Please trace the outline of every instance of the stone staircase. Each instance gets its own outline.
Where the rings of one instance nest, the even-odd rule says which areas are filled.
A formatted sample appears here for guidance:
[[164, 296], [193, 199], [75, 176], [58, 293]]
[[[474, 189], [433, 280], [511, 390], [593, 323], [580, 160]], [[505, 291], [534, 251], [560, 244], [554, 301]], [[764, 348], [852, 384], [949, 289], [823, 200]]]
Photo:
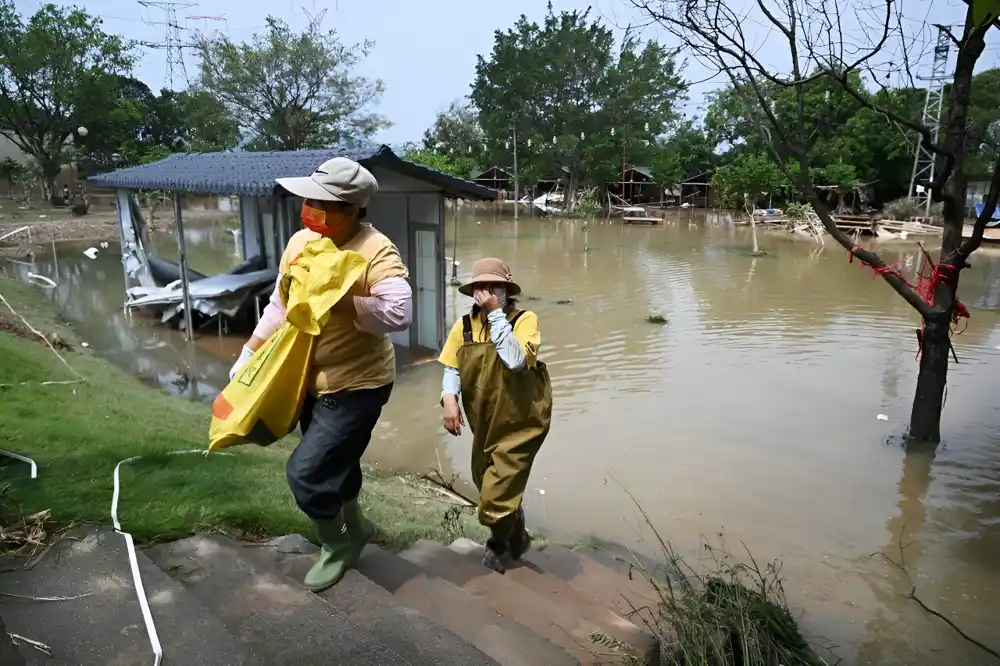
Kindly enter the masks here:
[[[555, 546], [528, 553], [522, 565], [497, 575], [481, 565], [481, 546], [464, 538], [448, 546], [422, 540], [398, 556], [369, 545], [356, 567], [335, 587], [317, 596], [297, 583], [312, 562], [312, 544], [293, 536], [264, 545], [242, 543], [210, 534], [138, 550], [139, 567], [163, 651], [163, 665], [258, 666], [548, 666], [634, 663], [592, 642], [591, 635], [597, 631], [632, 646], [643, 664], [659, 664], [660, 649], [650, 630], [627, 619], [631, 609], [651, 605], [652, 589], [617, 572], [585, 554]], [[7, 631], [46, 645], [51, 656], [22, 642], [18, 647], [24, 661], [4, 661], [0, 650], [0, 666], [17, 664], [75, 666], [151, 666], [153, 657], [133, 583], [122, 535], [90, 527], [62, 541], [32, 569], [14, 569], [0, 575], [0, 615]]]

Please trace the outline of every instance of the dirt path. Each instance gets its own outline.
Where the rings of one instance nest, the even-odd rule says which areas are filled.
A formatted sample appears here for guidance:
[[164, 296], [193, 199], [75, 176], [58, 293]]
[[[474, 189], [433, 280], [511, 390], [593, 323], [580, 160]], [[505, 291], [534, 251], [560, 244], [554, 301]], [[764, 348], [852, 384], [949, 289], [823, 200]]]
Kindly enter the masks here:
[[[53, 242], [67, 242], [118, 243], [120, 239], [116, 210], [103, 208], [92, 211], [84, 216], [74, 216], [66, 209], [47, 207], [40, 207], [28, 210], [0, 210], [0, 256], [21, 256], [34, 252], [50, 249]], [[233, 214], [209, 210], [184, 210], [184, 219], [196, 225], [225, 220], [234, 220]], [[158, 210], [153, 217], [152, 230], [161, 232], [174, 230], [174, 222], [170, 211]], [[150, 220], [150, 212], [147, 208], [143, 212], [145, 219]]]

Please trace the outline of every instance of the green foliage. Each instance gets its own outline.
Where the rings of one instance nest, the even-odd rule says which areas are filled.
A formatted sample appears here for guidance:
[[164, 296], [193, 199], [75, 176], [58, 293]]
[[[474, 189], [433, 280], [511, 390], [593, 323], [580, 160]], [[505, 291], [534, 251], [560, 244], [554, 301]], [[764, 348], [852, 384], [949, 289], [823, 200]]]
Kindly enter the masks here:
[[403, 147], [402, 158], [442, 172], [461, 178], [468, 179], [476, 166], [472, 158], [461, 155], [445, 153], [409, 144]]
[[675, 118], [677, 104], [685, 90], [673, 52], [654, 42], [644, 43], [629, 34], [617, 47], [610, 27], [590, 18], [589, 10], [554, 13], [551, 3], [541, 24], [522, 16], [510, 30], [495, 33], [492, 51], [488, 56], [479, 55], [470, 99], [478, 111], [485, 145], [482, 165], [509, 165], [511, 128], [517, 128], [519, 169], [526, 182], [553, 174], [564, 167], [568, 170], [570, 188], [582, 183], [600, 185], [613, 181], [620, 170], [623, 153], [629, 163], [647, 163], [657, 139]]
[[700, 127], [690, 120], [683, 120], [677, 124], [667, 136], [656, 144], [652, 150], [649, 162], [655, 182], [664, 186], [670, 187], [711, 169], [717, 161], [715, 150], [716, 144], [704, 127]]
[[174, 152], [168, 147], [162, 144], [158, 144], [153, 146], [138, 158], [138, 164], [149, 164], [157, 162], [170, 156]]
[[777, 194], [790, 189], [790, 184], [784, 171], [776, 162], [762, 152], [743, 155], [731, 162], [717, 168], [711, 179], [711, 186], [715, 189], [717, 198], [723, 206], [742, 208], [745, 200], [754, 206], [769, 194]]
[[[806, 123], [805, 134], [810, 137], [809, 152], [810, 172], [818, 185], [835, 185], [844, 190], [870, 183], [878, 201], [889, 201], [908, 194], [915, 145], [919, 135], [891, 121], [885, 114], [863, 106], [830, 77], [821, 77], [802, 85]], [[743, 154], [769, 151], [767, 135], [761, 128], [769, 125], [756, 96], [750, 90], [731, 87], [710, 94], [704, 123], [706, 139], [716, 139], [725, 145], [724, 161], [731, 162]], [[992, 171], [1000, 150], [1000, 68], [983, 71], [973, 77], [969, 114], [971, 119], [968, 143], [970, 151], [965, 168], [971, 178], [987, 178]], [[851, 86], [876, 106], [915, 120], [920, 120], [926, 91], [922, 89], [902, 88], [867, 92], [858, 74], [848, 79]], [[763, 86], [764, 97], [774, 103], [773, 111], [781, 127], [794, 130], [798, 112], [794, 89]], [[775, 141], [775, 147], [782, 149], [781, 141]]]
[[69, 156], [69, 141], [77, 127], [92, 119], [94, 110], [115, 118], [124, 105], [119, 98], [119, 77], [128, 73], [133, 63], [131, 44], [119, 36], [103, 32], [101, 20], [78, 8], [59, 7], [52, 4], [43, 5], [27, 20], [22, 19], [13, 0], [0, 0], [0, 133], [37, 161], [46, 179], [51, 181]]
[[371, 111], [384, 89], [383, 82], [359, 76], [352, 71], [370, 53], [373, 43], [343, 44], [335, 30], [324, 31], [313, 21], [300, 33], [293, 32], [286, 21], [268, 16], [266, 32], [254, 34], [250, 42], [236, 43], [226, 36], [198, 42], [196, 51], [200, 57], [200, 88], [222, 104], [237, 121], [242, 130], [257, 137], [248, 147], [259, 150], [290, 150], [326, 147], [346, 138], [368, 137], [390, 124], [385, 118]]
[[602, 204], [599, 198], [598, 188], [594, 187], [590, 187], [581, 193], [578, 204], [578, 212], [585, 217], [595, 217], [602, 209]]
[[474, 161], [473, 168], [481, 163], [484, 157], [484, 135], [479, 125], [477, 112], [466, 104], [456, 101], [450, 104], [448, 108], [438, 114], [432, 127], [425, 131], [423, 138], [423, 149], [442, 154], [454, 155], [458, 159], [468, 159]]

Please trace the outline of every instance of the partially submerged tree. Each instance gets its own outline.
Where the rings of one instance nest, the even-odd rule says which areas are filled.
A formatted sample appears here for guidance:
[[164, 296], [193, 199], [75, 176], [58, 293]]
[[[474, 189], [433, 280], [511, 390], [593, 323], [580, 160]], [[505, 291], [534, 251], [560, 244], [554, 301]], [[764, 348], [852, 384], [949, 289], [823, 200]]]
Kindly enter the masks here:
[[[957, 60], [945, 104], [946, 113], [940, 137], [916, 118], [886, 103], [886, 79], [901, 72], [912, 80], [907, 35], [895, 0], [879, 0], [856, 8], [826, 0], [752, 0], [745, 13], [713, 0], [630, 0], [643, 13], [681, 39], [696, 57], [725, 75], [736, 92], [753, 105], [764, 143], [780, 164], [795, 166], [788, 170], [830, 234], [856, 259], [874, 270], [923, 317], [923, 328], [917, 332], [921, 354], [917, 386], [909, 424], [910, 438], [938, 443], [951, 346], [951, 325], [969, 313], [956, 296], [960, 271], [969, 266], [968, 257], [978, 248], [1000, 195], [1000, 161], [990, 165], [990, 186], [983, 213], [974, 221], [969, 238], [964, 239], [972, 86], [975, 65], [983, 52], [985, 34], [997, 18], [998, 0], [970, 0], [961, 32], [947, 32], [957, 51]], [[817, 132], [815, 119], [807, 110], [807, 92], [813, 83], [837, 84], [836, 94], [846, 94], [852, 102], [890, 119], [901, 131], [912, 133], [937, 158], [933, 179], [922, 183], [943, 206], [943, 245], [936, 265], [925, 255], [925, 272], [918, 285], [911, 285], [895, 267], [887, 265], [877, 254], [861, 247], [838, 228], [818, 189], [813, 170]], [[751, 25], [764, 26], [770, 41], [782, 38], [788, 49], [785, 68], [761, 61], [757, 42], [747, 33]], [[791, 92], [792, 114], [779, 116], [776, 92]], [[858, 21], [850, 31], [861, 36], [861, 42], [849, 43], [845, 37], [848, 22]]]
[[250, 148], [261, 150], [290, 150], [327, 147], [345, 138], [365, 138], [390, 125], [387, 120], [372, 110], [385, 88], [380, 80], [373, 81], [354, 73], [355, 66], [371, 51], [374, 43], [343, 44], [335, 30], [323, 31], [317, 22], [310, 22], [301, 33], [295, 33], [282, 19], [267, 17], [267, 32], [254, 35], [249, 43], [236, 43], [226, 36], [199, 41], [196, 49], [201, 59], [199, 87], [218, 99], [238, 121], [244, 133], [257, 136]]
[[760, 202], [766, 202], [769, 195], [782, 195], [789, 185], [786, 175], [775, 161], [763, 153], [750, 153], [716, 169], [712, 176], [710, 183], [716, 193], [716, 197], [723, 206], [743, 208], [746, 203], [755, 208]]
[[95, 108], [111, 115], [119, 109], [119, 76], [129, 73], [133, 62], [129, 44], [120, 37], [103, 31], [101, 20], [80, 9], [43, 5], [27, 20], [23, 19], [12, 0], [0, 0], [0, 132], [36, 162], [49, 195], [55, 197], [54, 181], [62, 166], [71, 160], [74, 151], [69, 141]]

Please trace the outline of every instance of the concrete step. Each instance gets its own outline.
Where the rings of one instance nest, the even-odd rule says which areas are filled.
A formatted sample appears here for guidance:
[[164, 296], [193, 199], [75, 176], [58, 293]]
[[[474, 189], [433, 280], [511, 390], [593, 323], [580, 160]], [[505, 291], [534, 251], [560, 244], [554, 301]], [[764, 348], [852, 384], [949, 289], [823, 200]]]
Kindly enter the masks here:
[[501, 615], [491, 606], [442, 578], [428, 574], [418, 566], [400, 557], [369, 545], [356, 567], [368, 579], [377, 583], [400, 601], [418, 610], [426, 617], [464, 639], [503, 666], [574, 666], [577, 662], [561, 648], [516, 622]]
[[630, 575], [615, 570], [589, 555], [589, 549], [571, 550], [560, 546], [550, 545], [540, 550], [531, 550], [524, 556], [523, 560], [549, 575], [559, 578], [580, 595], [598, 605], [606, 607], [640, 627], [645, 627], [647, 621], [651, 620], [656, 607], [660, 602], [659, 595], [653, 585], [639, 574]]
[[[149, 666], [154, 658], [133, 583], [124, 539], [120, 534], [94, 527], [80, 529], [65, 537], [31, 570], [20, 569], [0, 575], [0, 611], [8, 631], [45, 644], [52, 650], [51, 658], [25, 644], [19, 647], [28, 664], [87, 666]], [[256, 666], [262, 663], [227, 631], [224, 625], [180, 585], [157, 568], [139, 551], [136, 557], [167, 664], [216, 664], [228, 666]], [[35, 601], [7, 596], [12, 594], [33, 597], [79, 597], [60, 601]]]
[[[507, 579], [515, 581], [561, 606], [572, 608], [580, 617], [598, 625], [603, 633], [631, 647], [644, 665], [658, 666], [660, 654], [658, 639], [652, 633], [615, 613], [609, 607], [579, 593], [559, 577], [546, 574], [545, 570], [529, 561], [523, 561], [510, 566], [505, 575]], [[482, 545], [466, 538], [461, 538], [452, 543], [449, 548], [480, 565], [484, 549]]]
[[2, 618], [0, 618], [0, 666], [26, 666], [26, 661], [12, 638], [6, 628]]
[[[429, 663], [424, 661], [409, 661], [380, 641], [370, 630], [360, 627], [321, 599], [278, 572], [248, 556], [246, 550], [255, 546], [242, 546], [219, 536], [197, 536], [180, 541], [153, 547], [147, 551], [151, 559], [165, 571], [178, 580], [221, 620], [237, 638], [263, 657], [269, 666], [319, 666], [347, 664], [359, 666], [414, 666]], [[221, 663], [201, 660], [184, 663]]]
[[[498, 662], [488, 656], [475, 644], [422, 614], [427, 609], [408, 603], [356, 570], [350, 570], [336, 586], [318, 595], [334, 609], [349, 616], [352, 622], [370, 631], [384, 644], [414, 663], [442, 666], [499, 666]], [[247, 547], [244, 552], [296, 581], [301, 581], [314, 562], [315, 553], [283, 553], [280, 547], [263, 546], [257, 548]], [[389, 557], [402, 564], [409, 564], [373, 546], [369, 546], [358, 569], [367, 574], [374, 561]], [[456, 593], [465, 594], [456, 588]]]
[[449, 581], [492, 606], [497, 611], [557, 645], [580, 663], [588, 666], [602, 664], [624, 664], [625, 660], [594, 643], [589, 636], [594, 632], [604, 631], [603, 627], [581, 615], [580, 609], [569, 605], [564, 605], [525, 586], [512, 579], [488, 570], [480, 562], [434, 542], [421, 540], [400, 556], [430, 573]]

